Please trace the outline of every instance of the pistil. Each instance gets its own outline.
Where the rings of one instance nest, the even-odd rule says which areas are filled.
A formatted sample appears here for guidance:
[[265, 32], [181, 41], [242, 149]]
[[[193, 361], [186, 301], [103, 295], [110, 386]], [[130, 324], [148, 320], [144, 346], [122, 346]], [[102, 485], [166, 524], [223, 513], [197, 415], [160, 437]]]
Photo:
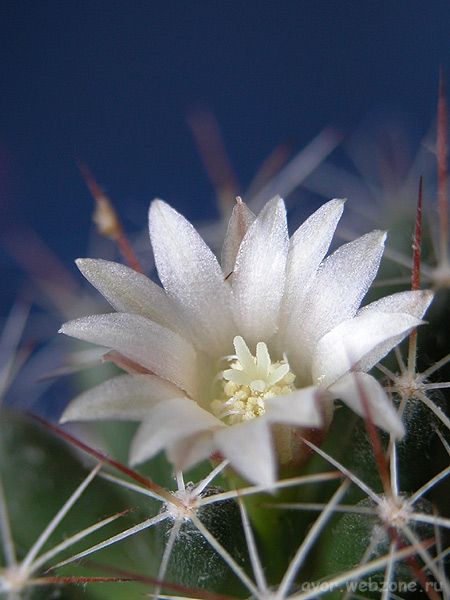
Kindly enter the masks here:
[[286, 357], [279, 361], [272, 362], [267, 346], [264, 342], [259, 342], [256, 347], [256, 355], [253, 356], [244, 340], [241, 336], [236, 336], [234, 340], [236, 355], [231, 358], [230, 368], [223, 371], [220, 375], [218, 395], [211, 403], [212, 412], [219, 418], [231, 425], [249, 420], [264, 414], [265, 410], [265, 400], [271, 397], [289, 394], [295, 389], [294, 385], [295, 375], [291, 372]]

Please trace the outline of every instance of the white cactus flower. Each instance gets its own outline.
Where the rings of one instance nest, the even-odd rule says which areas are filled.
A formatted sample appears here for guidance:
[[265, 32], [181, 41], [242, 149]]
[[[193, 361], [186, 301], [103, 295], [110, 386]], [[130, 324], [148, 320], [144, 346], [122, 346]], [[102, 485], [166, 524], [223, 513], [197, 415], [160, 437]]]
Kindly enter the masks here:
[[375, 231], [350, 242], [324, 259], [343, 210], [343, 200], [332, 200], [315, 212], [289, 239], [284, 202], [276, 197], [266, 205], [257, 218], [239, 199], [232, 215], [222, 251], [222, 266], [189, 222], [161, 200], [155, 200], [149, 209], [150, 236], [162, 289], [146, 277], [122, 265], [102, 260], [81, 259], [76, 262], [84, 275], [113, 306], [117, 313], [90, 316], [65, 323], [60, 330], [65, 334], [111, 348], [109, 358], [129, 373], [105, 382], [79, 396], [67, 407], [61, 421], [104, 419], [134, 420], [142, 422], [131, 445], [130, 463], [141, 463], [164, 449], [177, 469], [185, 469], [214, 454], [229, 459], [234, 469], [251, 482], [269, 485], [276, 479], [277, 464], [292, 461], [300, 445], [294, 429], [325, 428], [335, 398], [342, 400], [361, 416], [366, 415], [361, 396], [366, 397], [373, 423], [399, 437], [403, 434], [403, 424], [379, 383], [366, 372], [419, 324], [433, 296], [429, 291], [406, 292], [389, 296], [360, 309], [360, 305], [377, 272], [384, 248], [385, 232]]

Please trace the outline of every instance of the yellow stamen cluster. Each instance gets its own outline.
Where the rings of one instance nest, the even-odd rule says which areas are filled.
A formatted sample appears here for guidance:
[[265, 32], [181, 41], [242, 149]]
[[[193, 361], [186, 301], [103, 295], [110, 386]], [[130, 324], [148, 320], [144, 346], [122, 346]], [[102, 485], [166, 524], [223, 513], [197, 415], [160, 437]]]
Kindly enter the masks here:
[[238, 336], [233, 340], [236, 352], [235, 360], [230, 364], [230, 368], [222, 372], [220, 379], [216, 398], [211, 403], [211, 410], [219, 418], [223, 420], [229, 425], [243, 422], [265, 414], [265, 399], [290, 393], [295, 389], [294, 384], [295, 376], [289, 369], [289, 365], [285, 359], [272, 363], [265, 343], [261, 342], [257, 344], [255, 358], [251, 353], [242, 337]]

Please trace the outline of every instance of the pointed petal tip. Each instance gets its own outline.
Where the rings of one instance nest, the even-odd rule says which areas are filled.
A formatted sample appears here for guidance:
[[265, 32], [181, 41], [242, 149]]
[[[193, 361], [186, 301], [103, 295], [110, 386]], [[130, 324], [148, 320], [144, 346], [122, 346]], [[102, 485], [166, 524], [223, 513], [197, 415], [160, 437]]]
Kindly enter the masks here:
[[276, 195], [274, 199], [281, 209], [286, 210], [285, 203], [284, 199], [279, 195]]
[[375, 230], [372, 232], [374, 235], [374, 237], [378, 239], [381, 246], [384, 246], [387, 236], [387, 231], [381, 230]]
[[394, 422], [392, 429], [392, 433], [396, 439], [400, 440], [404, 438], [406, 431], [403, 422], [399, 423]]
[[400, 417], [394, 408], [393, 410], [388, 410], [385, 418], [383, 420], [379, 415], [375, 423], [377, 426], [390, 434], [397, 440], [402, 440], [406, 433], [405, 427]]
[[143, 461], [139, 459], [139, 458], [133, 450], [134, 449], [130, 449], [129, 455], [128, 458], [128, 463], [131, 468], [134, 468], [139, 465]]
[[396, 409], [387, 395], [385, 390], [375, 378], [366, 373], [357, 371], [348, 373], [330, 386], [330, 392], [337, 398], [338, 398], [357, 414], [364, 419], [368, 418], [367, 409], [374, 425], [393, 435], [395, 438], [400, 439], [405, 435], [405, 429], [403, 423]]
[[402, 420], [395, 408], [390, 404], [393, 410], [391, 415], [391, 410], [387, 411], [386, 417], [383, 422], [380, 421], [377, 425], [384, 430], [393, 436], [397, 440], [399, 441], [403, 439], [406, 433], [406, 430]]
[[336, 227], [339, 220], [342, 215], [344, 210], [344, 206], [347, 201], [347, 198], [333, 198], [324, 204], [319, 208], [317, 212], [321, 210], [328, 211], [324, 214], [328, 214], [328, 218], [333, 217], [333, 215], [337, 215], [338, 219], [336, 222]]
[[97, 263], [109, 262], [111, 262], [106, 260], [86, 257], [82, 257], [75, 259], [75, 261], [74, 261], [78, 268], [80, 268], [86, 265]]
[[60, 424], [64, 424], [70, 422], [87, 420], [82, 417], [80, 412], [74, 404], [70, 402], [61, 415], [59, 421]]
[[277, 470], [271, 433], [270, 424], [267, 420], [260, 418], [224, 428], [215, 432], [215, 446], [222, 456], [229, 459], [232, 468], [250, 483], [264, 486], [268, 488], [272, 486], [276, 480]]
[[256, 485], [262, 485], [268, 492], [274, 486], [277, 480], [277, 474], [275, 470], [274, 471], [270, 473], [268, 472], [264, 475], [260, 476], [256, 479], [252, 482]]
[[[419, 290], [416, 292], [419, 297], [418, 303], [421, 307], [421, 312], [420, 316], [423, 316], [427, 311], [435, 296], [435, 291], [426, 289], [428, 290]], [[422, 321], [421, 324], [429, 322], [426, 321]]]
[[67, 329], [66, 326], [71, 321], [64, 323], [63, 323], [59, 329], [57, 333], [60, 334], [66, 334]]
[[86, 274], [89, 270], [89, 268], [93, 266], [94, 264], [104, 262], [110, 262], [108, 261], [104, 261], [101, 259], [83, 258], [76, 258], [75, 263], [78, 268], [83, 275], [84, 275], [87, 279]]
[[135, 468], [140, 465], [143, 461], [139, 460], [139, 458], [133, 455], [130, 449], [130, 452], [128, 458], [128, 464], [131, 468]]
[[283, 198], [279, 195], [277, 194], [269, 201], [267, 203], [263, 208], [261, 212], [265, 210], [270, 210], [269, 207], [276, 205], [278, 209], [280, 209], [286, 211], [285, 203]]
[[74, 319], [74, 320], [67, 321], [62, 324], [58, 331], [58, 333], [60, 333], [71, 336], [72, 326], [78, 319]]
[[139, 465], [146, 461], [148, 459], [152, 457], [148, 456], [143, 456], [142, 447], [139, 445], [134, 443], [134, 439], [130, 445], [128, 457], [128, 463], [130, 467], [134, 468]]
[[369, 247], [374, 248], [379, 247], [384, 249], [386, 240], [387, 238], [388, 232], [384, 230], [374, 230], [366, 234], [357, 239], [364, 239], [369, 242]]
[[287, 212], [285, 203], [282, 197], [277, 195], [269, 201], [265, 205], [260, 212], [257, 218], [262, 221], [268, 218], [272, 221], [278, 218], [285, 222], [285, 226], [287, 229]]
[[175, 210], [167, 203], [163, 200], [157, 197], [156, 197], [151, 201], [149, 209], [149, 213], [151, 213], [158, 209], [162, 210], [166, 210], [173, 211]]
[[150, 203], [148, 214], [149, 222], [151, 223], [156, 212], [157, 211], [164, 211], [164, 209], [169, 206], [161, 199], [156, 197]]
[[435, 295], [435, 291], [427, 289], [428, 290], [420, 290], [420, 293], [427, 299], [430, 304], [432, 300], [433, 300]]
[[69, 408], [67, 408], [63, 413], [60, 418], [59, 421], [60, 424], [64, 424], [71, 421], [76, 420], [76, 417], [74, 418], [71, 417]]
[[153, 453], [148, 453], [142, 450], [141, 446], [137, 444], [133, 444], [134, 440], [133, 440], [130, 447], [129, 452], [128, 459], [128, 463], [131, 468], [134, 468], [153, 458], [156, 455]]

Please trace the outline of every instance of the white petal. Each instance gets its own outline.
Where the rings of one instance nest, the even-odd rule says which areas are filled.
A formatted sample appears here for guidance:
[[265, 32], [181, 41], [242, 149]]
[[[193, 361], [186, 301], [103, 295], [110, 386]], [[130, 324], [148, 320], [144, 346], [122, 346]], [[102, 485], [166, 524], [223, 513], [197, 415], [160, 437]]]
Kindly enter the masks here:
[[231, 216], [222, 249], [221, 261], [223, 272], [226, 277], [233, 272], [239, 247], [246, 232], [255, 219], [255, 216], [245, 203], [238, 199]]
[[284, 288], [286, 261], [288, 249], [288, 238], [285, 206], [281, 199], [275, 198], [266, 205], [257, 218], [248, 230], [239, 248], [232, 280], [234, 317], [240, 333], [244, 338], [247, 344], [254, 347], [258, 341], [267, 340], [275, 333], [278, 325], [279, 310]]
[[223, 355], [229, 352], [234, 334], [230, 304], [231, 294], [229, 283], [225, 279], [217, 259], [189, 222], [177, 212], [161, 200], [156, 200], [150, 205], [149, 218], [150, 235], [159, 277], [165, 289], [178, 303], [191, 329], [193, 342], [207, 352]]
[[164, 326], [177, 331], [181, 333], [185, 328], [181, 317], [174, 303], [161, 287], [142, 274], [130, 268], [118, 263], [97, 259], [79, 259], [75, 262], [82, 273], [118, 312], [140, 314]]
[[[358, 315], [364, 315], [375, 314], [379, 311], [388, 312], [393, 315], [401, 313], [412, 315], [417, 318], [421, 318], [425, 313], [433, 298], [433, 292], [427, 290], [422, 291], [412, 291], [402, 292], [385, 297], [364, 307], [358, 311]], [[397, 336], [392, 337], [383, 344], [378, 345], [374, 350], [366, 355], [356, 366], [359, 371], [368, 371], [392, 349], [400, 343], [410, 332], [409, 330], [406, 334], [402, 333]]]
[[364, 400], [366, 400], [369, 408], [370, 416], [374, 424], [400, 439], [404, 434], [404, 427], [400, 417], [381, 386], [372, 376], [359, 372], [345, 375], [332, 385], [329, 389], [335, 396], [344, 402], [355, 412], [364, 418], [367, 416], [364, 407]]
[[328, 249], [338, 223], [343, 211], [344, 201], [336, 199], [328, 202], [312, 214], [297, 230], [291, 238], [290, 243], [286, 274], [286, 284], [282, 307], [282, 321], [281, 328], [289, 333], [290, 327], [289, 323], [300, 322], [303, 315], [303, 306], [302, 301], [306, 295], [309, 283], [317, 270]]
[[166, 450], [167, 457], [176, 470], [181, 470], [185, 471], [193, 467], [198, 463], [214, 455], [216, 449], [214, 439], [214, 432], [210, 430], [206, 430], [183, 439]]
[[374, 231], [338, 248], [335, 252], [322, 263], [308, 291], [307, 304], [306, 309], [303, 315], [306, 336], [310, 341], [317, 340], [341, 322], [354, 316], [363, 298], [367, 292], [377, 272], [383, 252], [386, 235], [384, 232]]
[[429, 290], [422, 290], [420, 291], [407, 291], [394, 294], [380, 299], [362, 308], [358, 311], [358, 315], [362, 314], [366, 314], [372, 311], [391, 313], [404, 313], [412, 315], [418, 318], [422, 318], [429, 306], [434, 296], [433, 292]]
[[277, 423], [289, 425], [295, 425], [303, 427], [319, 427], [323, 426], [323, 421], [319, 403], [320, 395], [323, 394], [316, 386], [309, 386], [309, 387], [294, 391], [290, 394], [282, 396], [278, 396], [265, 400], [266, 411], [263, 418], [273, 423]]
[[[348, 320], [336, 327], [324, 336], [317, 345], [312, 364], [312, 373], [314, 381], [322, 386], [329, 386], [353, 367], [363, 371], [362, 364], [368, 368], [374, 365], [373, 360], [378, 361], [404, 337], [423, 322], [410, 315], [401, 313], [395, 314], [370, 312]], [[367, 358], [371, 358], [368, 364]]]
[[156, 403], [173, 398], [185, 397], [183, 392], [171, 383], [158, 377], [150, 375], [125, 375], [112, 378], [79, 395], [68, 405], [59, 422], [112, 419], [139, 421], [145, 419], [149, 411]]
[[270, 485], [275, 481], [276, 469], [270, 426], [263, 418], [256, 418], [247, 422], [227, 427], [215, 434], [216, 447], [224, 457], [229, 459], [233, 468], [250, 483], [266, 485]]
[[158, 404], [150, 411], [147, 418], [140, 426], [132, 442], [130, 452], [130, 463], [133, 465], [141, 463], [149, 459], [165, 448], [169, 448], [180, 441], [205, 431], [209, 431], [226, 426], [210, 413], [202, 409], [192, 400], [185, 398], [175, 398]]
[[174, 332], [151, 321], [142, 316], [124, 313], [115, 313], [86, 317], [67, 322], [61, 327], [60, 332], [82, 340], [110, 347], [116, 350], [126, 357], [148, 369], [157, 375], [172, 382], [193, 397], [197, 395], [199, 387], [197, 376], [197, 365], [196, 354], [190, 343], [185, 340]]

